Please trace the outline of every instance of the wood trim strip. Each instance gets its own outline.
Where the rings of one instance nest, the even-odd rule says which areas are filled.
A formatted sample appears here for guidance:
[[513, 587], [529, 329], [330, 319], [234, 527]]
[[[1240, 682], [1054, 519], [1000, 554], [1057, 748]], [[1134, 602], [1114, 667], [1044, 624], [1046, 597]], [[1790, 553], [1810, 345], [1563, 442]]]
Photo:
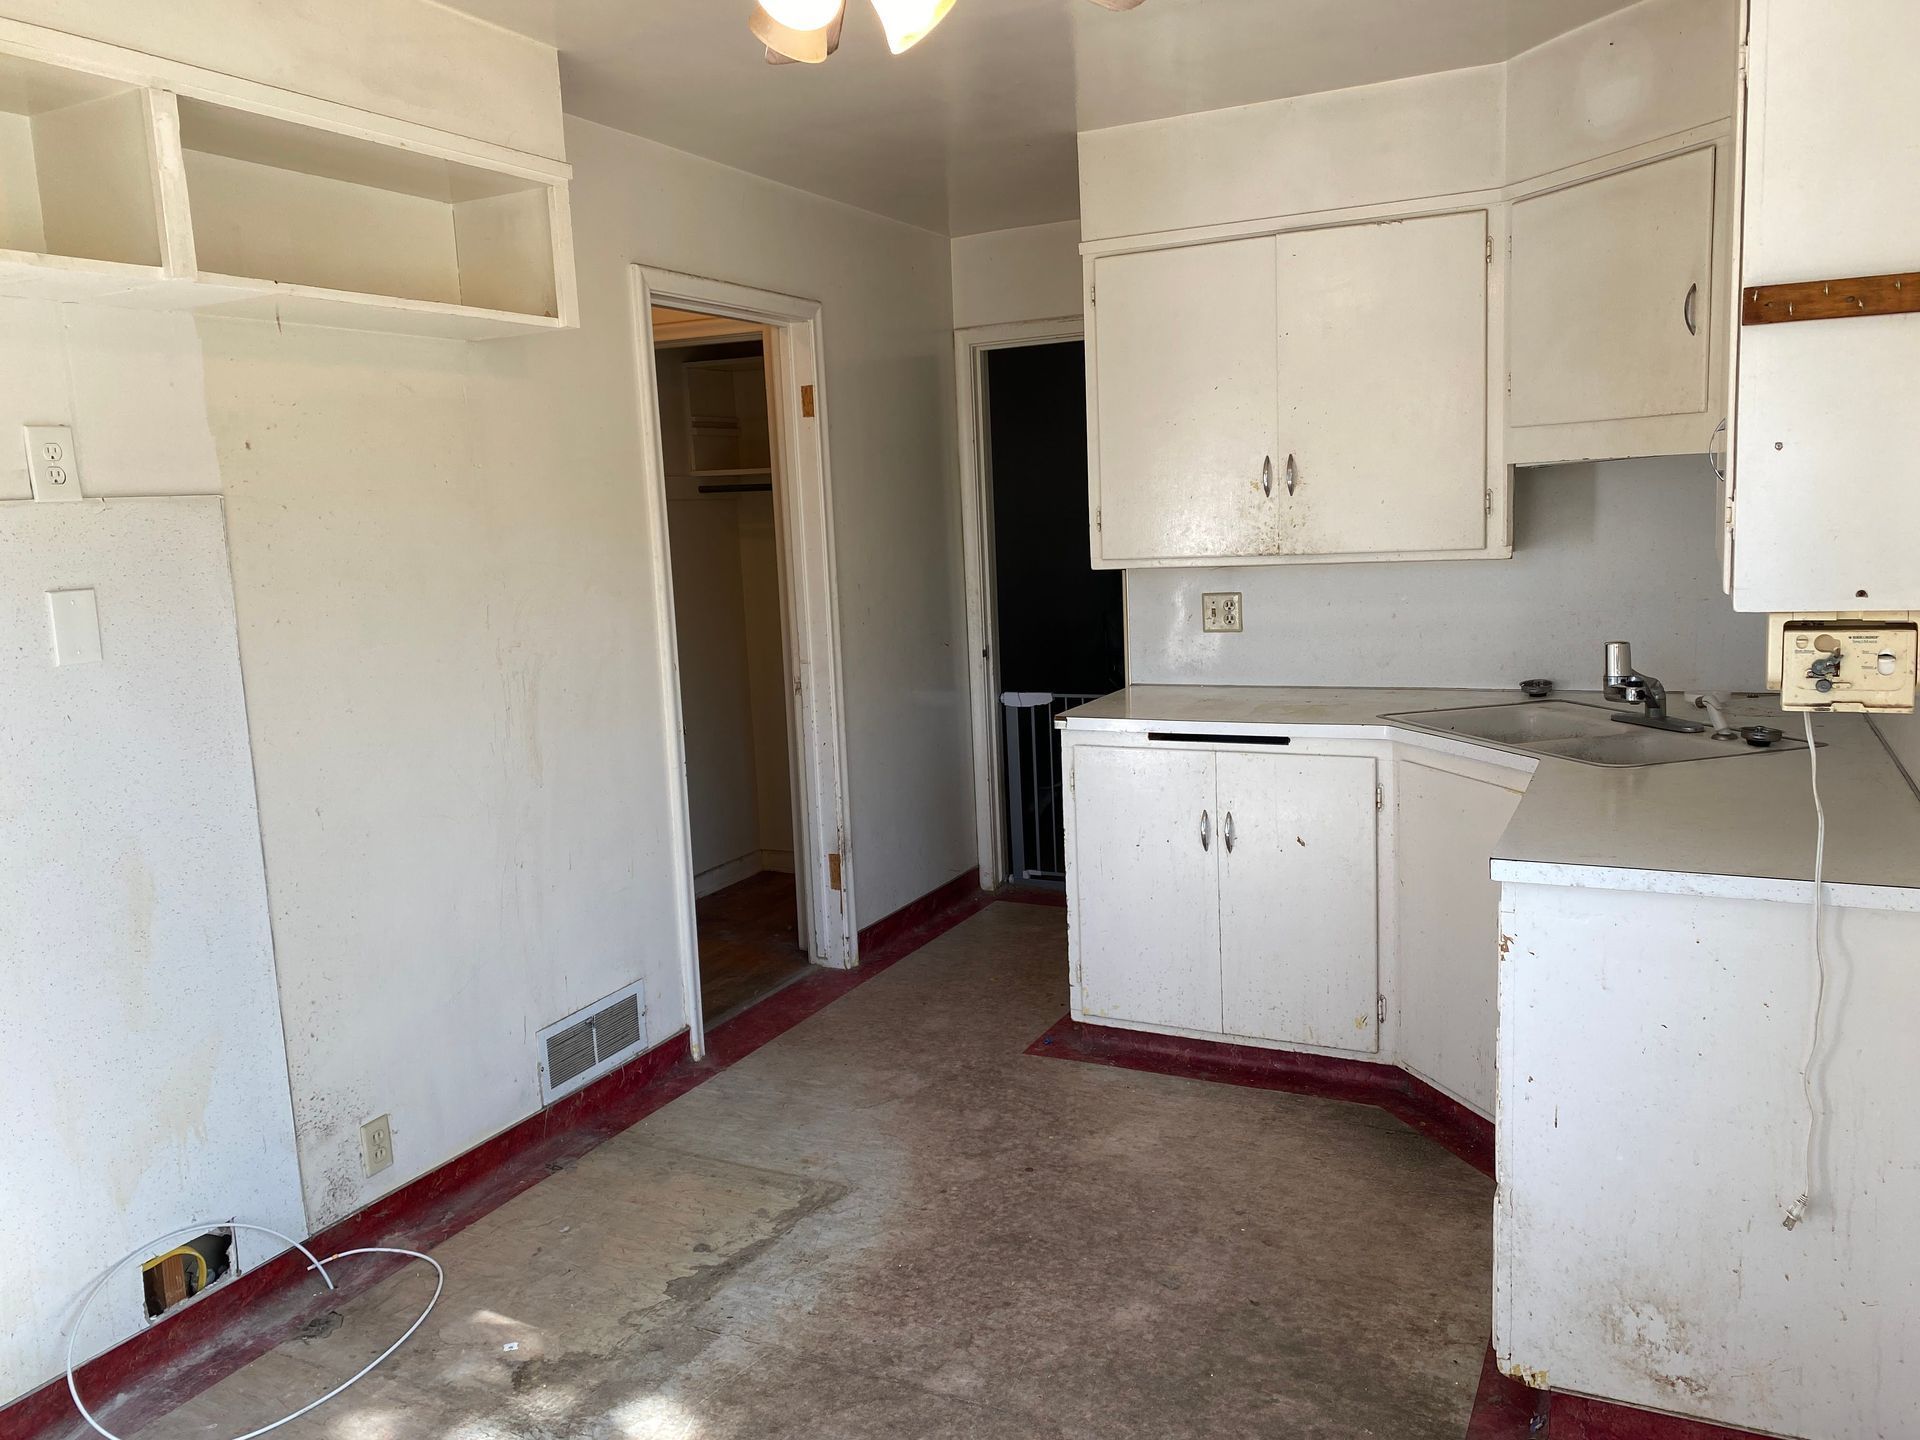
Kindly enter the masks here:
[[1868, 316], [1920, 313], [1920, 272], [1897, 273], [1745, 288], [1742, 293], [1742, 320], [1743, 326]]

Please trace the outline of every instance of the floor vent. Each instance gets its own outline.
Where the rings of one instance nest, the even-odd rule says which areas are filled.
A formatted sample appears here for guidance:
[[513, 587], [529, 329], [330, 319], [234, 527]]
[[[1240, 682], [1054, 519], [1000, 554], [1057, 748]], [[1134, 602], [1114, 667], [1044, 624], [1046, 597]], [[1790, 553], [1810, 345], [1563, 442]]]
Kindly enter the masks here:
[[638, 1053], [645, 1036], [643, 986], [638, 982], [544, 1029], [537, 1037], [543, 1105], [582, 1087]]

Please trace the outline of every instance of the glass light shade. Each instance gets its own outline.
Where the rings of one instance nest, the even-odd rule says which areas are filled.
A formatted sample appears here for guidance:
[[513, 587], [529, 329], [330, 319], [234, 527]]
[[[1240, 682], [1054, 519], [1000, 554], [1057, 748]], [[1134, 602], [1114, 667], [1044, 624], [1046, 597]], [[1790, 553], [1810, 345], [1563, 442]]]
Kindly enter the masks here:
[[895, 54], [903, 53], [921, 40], [943, 19], [954, 4], [954, 0], [872, 0], [882, 22], [891, 51]]
[[841, 11], [844, 0], [760, 0], [761, 7], [777, 23], [792, 30], [809, 31], [823, 28], [832, 22]]

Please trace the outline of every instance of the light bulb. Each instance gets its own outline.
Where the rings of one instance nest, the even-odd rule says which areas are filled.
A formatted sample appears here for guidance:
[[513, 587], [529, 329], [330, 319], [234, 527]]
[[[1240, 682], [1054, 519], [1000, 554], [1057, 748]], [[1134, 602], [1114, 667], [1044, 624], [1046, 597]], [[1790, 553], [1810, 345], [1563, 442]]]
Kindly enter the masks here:
[[895, 54], [903, 53], [926, 36], [945, 16], [952, 7], [955, 0], [872, 0], [882, 22], [891, 51]]
[[810, 31], [823, 28], [832, 22], [842, 9], [843, 0], [760, 0], [761, 7], [774, 21], [790, 29], [801, 31]]

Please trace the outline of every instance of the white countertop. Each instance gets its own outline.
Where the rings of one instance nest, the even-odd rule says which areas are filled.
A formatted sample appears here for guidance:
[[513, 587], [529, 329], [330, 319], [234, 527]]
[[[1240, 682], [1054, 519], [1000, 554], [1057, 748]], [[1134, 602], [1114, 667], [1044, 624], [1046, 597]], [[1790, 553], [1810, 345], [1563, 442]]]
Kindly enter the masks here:
[[[1294, 733], [1328, 739], [1384, 739], [1534, 771], [1525, 797], [1491, 858], [1496, 880], [1803, 901], [1811, 894], [1814, 818], [1805, 748], [1638, 767], [1611, 768], [1522, 753], [1461, 737], [1430, 734], [1383, 718], [1398, 712], [1517, 702], [1518, 691], [1162, 686], [1133, 686], [1066, 713], [1061, 723], [1076, 730], [1180, 729], [1193, 734]], [[1821, 792], [1828, 820], [1825, 877], [1833, 903], [1920, 910], [1920, 800], [1863, 716], [1834, 716], [1815, 719]], [[1782, 715], [1773, 699], [1735, 701], [1729, 715], [1799, 733], [1800, 716]], [[1605, 704], [1598, 695], [1558, 692], [1556, 697]]]

